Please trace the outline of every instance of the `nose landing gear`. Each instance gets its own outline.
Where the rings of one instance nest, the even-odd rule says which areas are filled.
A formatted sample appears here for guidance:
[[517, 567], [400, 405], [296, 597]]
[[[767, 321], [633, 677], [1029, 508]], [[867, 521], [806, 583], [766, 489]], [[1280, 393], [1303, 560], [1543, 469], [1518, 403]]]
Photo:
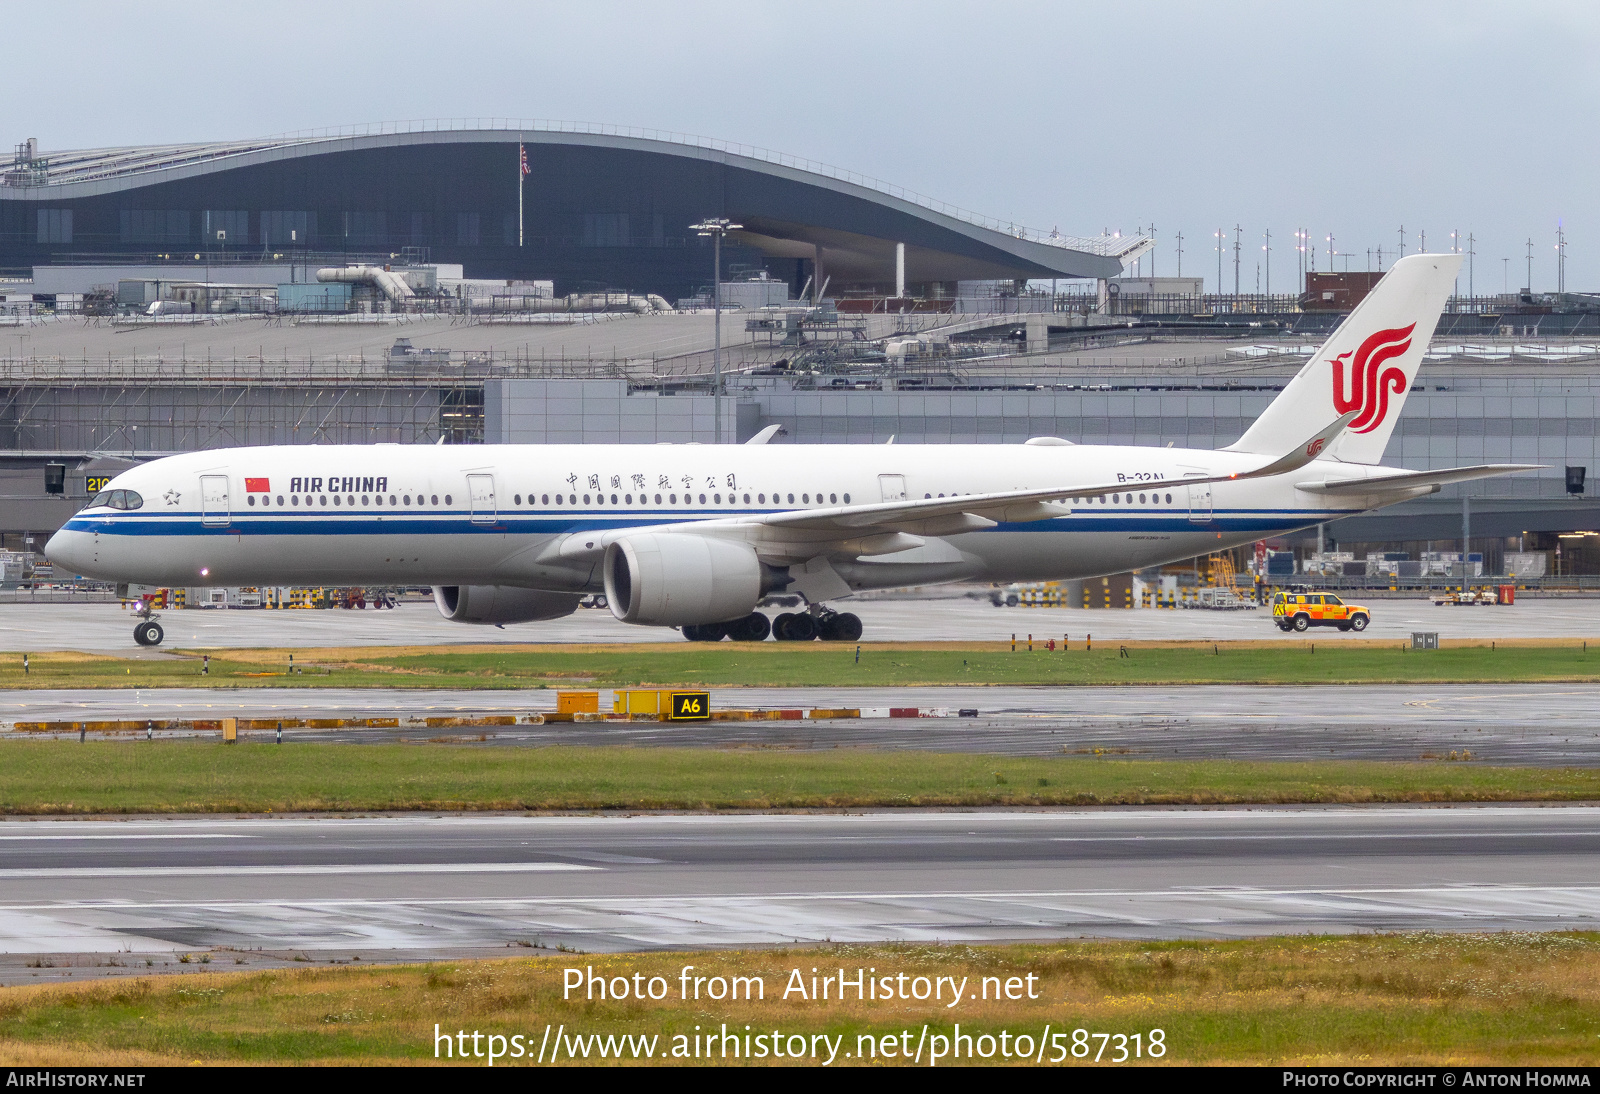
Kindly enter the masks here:
[[134, 638], [137, 644], [148, 647], [158, 646], [164, 638], [164, 630], [157, 621], [159, 614], [153, 610], [148, 600], [143, 600], [140, 607], [134, 613], [139, 620], [134, 629]]

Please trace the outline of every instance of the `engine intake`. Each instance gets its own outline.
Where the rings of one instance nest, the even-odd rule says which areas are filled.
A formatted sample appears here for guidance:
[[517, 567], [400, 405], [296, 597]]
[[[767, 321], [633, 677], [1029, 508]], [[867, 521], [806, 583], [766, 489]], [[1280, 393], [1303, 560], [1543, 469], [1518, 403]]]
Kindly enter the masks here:
[[582, 594], [554, 592], [509, 586], [434, 586], [433, 591], [436, 606], [442, 615], [451, 621], [478, 624], [501, 624], [530, 622], [557, 618], [572, 614], [578, 606]]
[[690, 534], [643, 533], [618, 540], [607, 547], [603, 568], [608, 605], [617, 619], [629, 623], [672, 626], [721, 622], [747, 617], [765, 591], [786, 583], [782, 576], [764, 566], [749, 545]]

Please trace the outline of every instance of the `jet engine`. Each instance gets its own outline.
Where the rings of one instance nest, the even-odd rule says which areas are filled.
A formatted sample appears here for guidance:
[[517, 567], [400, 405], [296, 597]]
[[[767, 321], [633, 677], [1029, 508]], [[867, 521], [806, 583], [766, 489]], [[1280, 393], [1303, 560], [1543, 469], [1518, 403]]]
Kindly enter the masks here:
[[608, 546], [602, 567], [609, 607], [617, 619], [629, 623], [669, 626], [723, 622], [749, 616], [762, 595], [787, 583], [786, 575], [762, 564], [753, 549], [747, 544], [688, 534], [642, 533], [617, 540]]
[[511, 586], [437, 586], [433, 587], [434, 600], [441, 614], [451, 621], [478, 624], [499, 624], [522, 623], [558, 618], [571, 614], [578, 606], [582, 594], [535, 590]]

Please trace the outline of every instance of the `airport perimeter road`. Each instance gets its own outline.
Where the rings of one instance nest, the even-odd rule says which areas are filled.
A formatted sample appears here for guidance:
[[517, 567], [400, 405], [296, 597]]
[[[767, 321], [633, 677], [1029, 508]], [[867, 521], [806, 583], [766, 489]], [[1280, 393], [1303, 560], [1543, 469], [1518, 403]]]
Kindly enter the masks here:
[[[1438, 607], [1425, 600], [1373, 600], [1374, 621], [1362, 637], [1322, 627], [1303, 635], [1278, 631], [1266, 609], [1225, 612], [1201, 610], [1009, 609], [970, 599], [842, 601], [838, 604], [863, 618], [863, 641], [1003, 641], [1033, 633], [1040, 641], [1068, 634], [1078, 643], [1089, 633], [1098, 641], [1165, 640], [1223, 641], [1236, 639], [1335, 642], [1357, 637], [1407, 640], [1412, 631], [1437, 631], [1444, 639], [1554, 637], [1600, 639], [1600, 612], [1596, 600], [1524, 600], [1509, 607]], [[584, 609], [562, 619], [498, 628], [447, 622], [430, 603], [407, 601], [396, 610], [174, 610], [160, 614], [167, 633], [165, 648], [312, 647], [557, 642], [654, 642], [678, 640], [675, 630], [621, 624], [606, 610]], [[116, 603], [42, 604], [0, 604], [0, 644], [11, 651], [77, 650], [160, 657], [161, 650], [145, 650], [132, 642], [133, 618]]]
[[[979, 717], [708, 723], [591, 723], [487, 728], [487, 745], [607, 744], [822, 749], [841, 747], [959, 751], [1036, 756], [1095, 752], [1146, 759], [1409, 760], [1468, 752], [1479, 762], [1539, 766], [1600, 766], [1600, 685], [1405, 685], [1238, 687], [749, 688], [716, 690], [713, 708], [867, 708], [976, 709]], [[547, 712], [554, 709], [554, 691], [263, 689], [0, 691], [0, 725], [37, 720], [371, 717]], [[288, 740], [370, 742], [471, 732], [418, 726], [395, 729], [287, 730]]]
[[129, 972], [144, 965], [139, 956], [231, 946], [256, 962], [305, 956], [371, 961], [471, 953], [502, 954], [520, 942], [590, 951], [869, 940], [982, 940], [1100, 936], [1158, 938], [1414, 929], [1595, 929], [1600, 920], [1600, 809], [1589, 807], [1341, 808], [1289, 809], [917, 812], [789, 815], [77, 821], [0, 822], [0, 974], [7, 984], [36, 978], [24, 955], [116, 953]]

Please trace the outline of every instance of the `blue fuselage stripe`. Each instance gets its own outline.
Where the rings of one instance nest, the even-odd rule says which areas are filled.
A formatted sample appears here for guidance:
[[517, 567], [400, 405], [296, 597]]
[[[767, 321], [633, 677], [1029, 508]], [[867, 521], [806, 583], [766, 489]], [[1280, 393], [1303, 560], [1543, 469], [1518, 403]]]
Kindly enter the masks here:
[[[206, 523], [198, 513], [72, 517], [63, 530], [123, 536], [194, 536], [217, 535], [275, 536], [430, 535], [492, 534], [557, 535], [631, 527], [770, 515], [781, 510], [732, 510], [686, 514], [681, 511], [571, 514], [555, 511], [501, 513], [491, 522], [474, 521], [466, 511], [397, 515], [309, 513], [234, 514], [227, 523]], [[1192, 520], [1187, 511], [1164, 513], [1084, 512], [1037, 521], [1002, 523], [992, 530], [1014, 532], [1140, 532], [1269, 531], [1337, 519], [1357, 510], [1214, 510], [1207, 521]]]

